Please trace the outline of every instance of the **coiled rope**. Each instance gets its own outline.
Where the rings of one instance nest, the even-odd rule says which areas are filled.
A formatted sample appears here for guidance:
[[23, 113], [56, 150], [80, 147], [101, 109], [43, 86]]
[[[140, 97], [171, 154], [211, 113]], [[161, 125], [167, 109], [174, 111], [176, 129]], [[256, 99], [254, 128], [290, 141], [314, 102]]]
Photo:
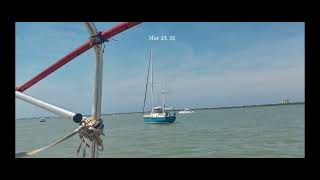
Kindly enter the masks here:
[[[95, 152], [91, 152], [91, 157], [96, 157], [99, 150], [100, 151], [104, 150], [103, 141], [100, 136], [101, 135], [106, 136], [103, 132], [104, 128], [104, 125], [102, 120], [96, 120], [91, 117], [89, 118], [82, 117], [84, 118], [79, 122], [80, 126], [72, 132], [69, 134], [47, 146], [40, 148], [27, 152], [16, 153], [16, 158], [24, 157], [27, 156], [31, 156], [42, 151], [54, 146], [72, 137], [76, 134], [79, 133], [80, 140], [81, 140], [76, 153], [76, 157], [79, 157], [79, 155], [82, 145], [84, 144], [86, 145], [82, 148], [83, 152], [82, 158], [83, 157], [84, 159], [87, 155], [86, 150], [87, 146], [89, 148], [93, 146], [96, 146], [98, 151], [97, 150], [95, 154]], [[91, 148], [94, 150], [95, 151], [95, 148]]]

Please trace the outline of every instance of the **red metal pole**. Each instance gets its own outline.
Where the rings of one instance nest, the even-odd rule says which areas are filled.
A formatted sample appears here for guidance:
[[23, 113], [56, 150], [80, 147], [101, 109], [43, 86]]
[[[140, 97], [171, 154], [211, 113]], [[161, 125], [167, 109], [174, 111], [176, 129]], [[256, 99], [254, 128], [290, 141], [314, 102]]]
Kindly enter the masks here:
[[104, 39], [108, 39], [120, 33], [121, 32], [134, 26], [141, 23], [142, 22], [130, 22], [126, 23], [122, 23], [115, 26], [110, 29], [103, 32], [102, 31], [102, 35]]
[[[58, 69], [78, 56], [93, 47], [93, 46], [90, 41], [88, 41], [82, 45], [65, 56], [60, 59], [56, 62], [41, 72], [33, 78], [22, 85], [18, 87], [16, 87], [16, 90], [22, 92], [29, 88], [50, 74]], [[108, 39], [132, 27], [142, 22], [126, 22], [117, 25], [106, 31], [102, 32], [102, 36], [104, 39]]]

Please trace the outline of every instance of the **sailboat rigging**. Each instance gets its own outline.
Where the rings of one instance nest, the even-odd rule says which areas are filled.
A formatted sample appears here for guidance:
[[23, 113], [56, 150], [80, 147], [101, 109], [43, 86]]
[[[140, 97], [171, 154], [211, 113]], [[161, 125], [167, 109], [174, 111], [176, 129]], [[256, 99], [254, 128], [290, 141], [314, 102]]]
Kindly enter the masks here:
[[[171, 123], [175, 122], [176, 118], [176, 114], [170, 114], [170, 113], [166, 111], [164, 98], [164, 94], [166, 93], [168, 93], [164, 90], [161, 91], [162, 97], [162, 106], [154, 106], [154, 85], [155, 83], [153, 81], [153, 70], [152, 53], [152, 49], [150, 49], [150, 56], [148, 69], [148, 73], [145, 91], [144, 103], [143, 110], [143, 116], [144, 122], [149, 123]], [[149, 114], [145, 114], [145, 105], [147, 93], [149, 82], [149, 77], [150, 73], [149, 71], [151, 68], [151, 83], [150, 81], [151, 89], [151, 106], [152, 106], [151, 110]]]

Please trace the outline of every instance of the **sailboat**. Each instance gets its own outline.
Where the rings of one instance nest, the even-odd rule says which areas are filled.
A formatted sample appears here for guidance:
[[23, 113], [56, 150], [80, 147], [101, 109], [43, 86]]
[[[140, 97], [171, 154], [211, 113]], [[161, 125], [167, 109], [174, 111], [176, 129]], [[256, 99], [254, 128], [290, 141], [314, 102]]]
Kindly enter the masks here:
[[[150, 49], [150, 57], [149, 62], [147, 79], [146, 84], [144, 100], [143, 113], [144, 114], [143, 116], [144, 122], [149, 123], [173, 123], [176, 119], [176, 114], [171, 114], [168, 112], [166, 110], [164, 98], [166, 91], [164, 90], [161, 91], [162, 97], [162, 106], [154, 106], [154, 89], [153, 74], [152, 52], [152, 49]], [[145, 114], [145, 105], [148, 87], [149, 84], [151, 85], [151, 101], [152, 107], [150, 113]], [[151, 66], [151, 82], [149, 83], [149, 72]]]
[[193, 113], [195, 112], [187, 108], [182, 109], [184, 110], [177, 112], [180, 114], [186, 114]]
[[41, 119], [40, 117], [40, 122], [46, 122], [46, 119], [42, 117]]

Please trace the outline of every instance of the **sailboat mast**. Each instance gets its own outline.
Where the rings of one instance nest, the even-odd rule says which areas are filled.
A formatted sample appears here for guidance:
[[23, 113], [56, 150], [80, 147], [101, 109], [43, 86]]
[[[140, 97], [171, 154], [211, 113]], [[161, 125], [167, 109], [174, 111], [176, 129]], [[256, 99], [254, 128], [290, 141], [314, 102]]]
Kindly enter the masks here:
[[163, 76], [163, 81], [162, 85], [163, 83], [162, 88], [162, 103], [163, 111], [165, 111], [165, 105], [164, 98], [165, 94], [164, 81], [164, 73]]
[[151, 61], [150, 63], [151, 59], [149, 56], [149, 58], [148, 69], [146, 82], [145, 91], [144, 99], [143, 112], [144, 114], [145, 110], [144, 112], [145, 109], [147, 93], [149, 83], [150, 69]]
[[152, 110], [151, 111], [153, 112], [154, 101], [153, 96], [153, 89], [154, 91], [153, 84], [153, 68], [152, 53], [152, 49], [150, 49], [150, 53], [151, 65], [151, 96], [152, 106]]

